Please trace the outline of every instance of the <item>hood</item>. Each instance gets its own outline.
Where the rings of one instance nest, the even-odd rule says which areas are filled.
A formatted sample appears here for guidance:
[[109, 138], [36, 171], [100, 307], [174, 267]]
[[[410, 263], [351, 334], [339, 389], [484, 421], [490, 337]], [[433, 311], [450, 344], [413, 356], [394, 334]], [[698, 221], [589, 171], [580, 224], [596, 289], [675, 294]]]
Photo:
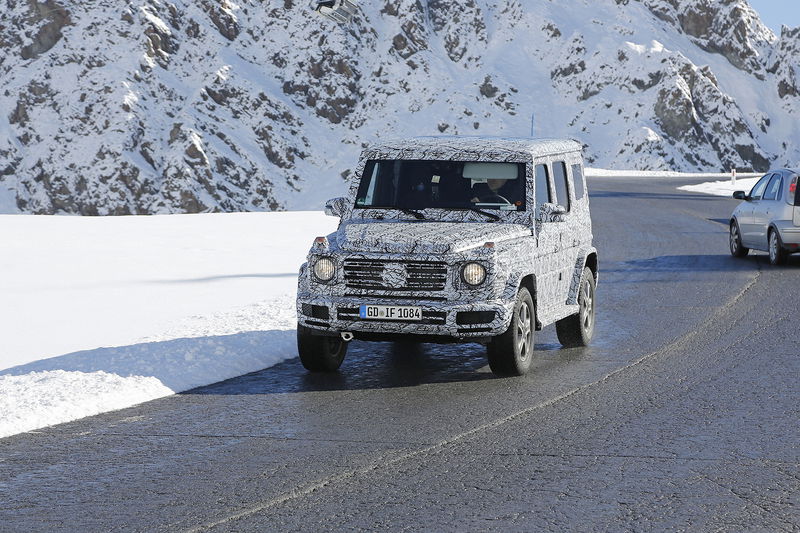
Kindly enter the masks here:
[[488, 241], [498, 242], [532, 234], [531, 230], [523, 225], [515, 224], [459, 222], [432, 222], [391, 222], [349, 223], [342, 226], [337, 233], [337, 239], [341, 249], [352, 252], [405, 254], [435, 254], [456, 253], [481, 246]]

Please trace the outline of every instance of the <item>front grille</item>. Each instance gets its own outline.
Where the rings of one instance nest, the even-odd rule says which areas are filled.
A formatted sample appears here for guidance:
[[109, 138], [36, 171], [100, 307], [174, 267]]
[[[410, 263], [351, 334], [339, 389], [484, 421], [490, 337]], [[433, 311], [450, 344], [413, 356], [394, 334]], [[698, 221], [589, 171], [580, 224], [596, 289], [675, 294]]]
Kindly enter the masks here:
[[374, 292], [369, 292], [369, 294], [359, 293], [345, 293], [345, 297], [358, 298], [363, 298], [364, 296], [368, 296], [370, 300], [391, 300], [392, 302], [403, 301], [408, 301], [417, 302], [422, 299], [429, 301], [444, 301], [448, 299], [443, 296], [432, 296], [428, 294], [422, 296], [409, 293], [405, 295], [401, 295], [397, 293], [393, 293], [389, 292], [385, 294]]
[[[433, 311], [422, 310], [422, 319], [418, 321], [408, 321], [380, 320], [370, 319], [369, 322], [384, 321], [388, 322], [405, 323], [430, 324], [437, 325], [444, 325], [446, 322], [447, 312]], [[337, 318], [340, 320], [360, 320], [359, 307], [340, 307], [337, 311]]]
[[346, 259], [343, 268], [346, 287], [350, 289], [390, 291], [418, 291], [427, 292], [444, 290], [447, 278], [447, 266], [445, 262], [405, 261], [401, 262], [393, 261], [365, 259]]

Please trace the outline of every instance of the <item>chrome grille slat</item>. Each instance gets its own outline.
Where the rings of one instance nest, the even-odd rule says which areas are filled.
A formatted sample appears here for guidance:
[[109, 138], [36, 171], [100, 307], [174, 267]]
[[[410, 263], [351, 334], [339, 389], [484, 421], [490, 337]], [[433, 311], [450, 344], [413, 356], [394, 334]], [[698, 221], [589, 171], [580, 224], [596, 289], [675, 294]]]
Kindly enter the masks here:
[[[347, 288], [352, 289], [390, 291], [425, 291], [432, 292], [444, 290], [447, 279], [447, 264], [443, 262], [375, 260], [369, 259], [345, 259], [344, 264], [344, 277]], [[406, 276], [405, 283], [401, 286], [390, 286], [386, 284], [383, 278], [384, 269], [389, 265], [402, 265], [405, 269]]]

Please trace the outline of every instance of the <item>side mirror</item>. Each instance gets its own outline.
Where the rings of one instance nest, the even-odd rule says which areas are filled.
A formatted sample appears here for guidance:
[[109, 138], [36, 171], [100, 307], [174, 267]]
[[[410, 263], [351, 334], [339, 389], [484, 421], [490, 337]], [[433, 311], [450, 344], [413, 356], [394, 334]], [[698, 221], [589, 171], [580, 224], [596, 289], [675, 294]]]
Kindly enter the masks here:
[[734, 199], [743, 200], [747, 201], [749, 199], [746, 194], [745, 191], [736, 191], [732, 194]]
[[346, 198], [342, 197], [337, 197], [327, 201], [325, 207], [325, 214], [329, 216], [341, 217], [344, 211], [345, 206], [346, 202]]

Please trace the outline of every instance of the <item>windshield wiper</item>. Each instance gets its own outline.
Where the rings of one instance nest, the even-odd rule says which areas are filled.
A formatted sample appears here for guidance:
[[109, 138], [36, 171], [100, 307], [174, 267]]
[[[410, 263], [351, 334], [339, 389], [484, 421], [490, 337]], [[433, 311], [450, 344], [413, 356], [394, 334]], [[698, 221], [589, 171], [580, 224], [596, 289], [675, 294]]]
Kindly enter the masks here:
[[412, 209], [403, 207], [393, 206], [366, 206], [365, 209], [386, 210], [398, 210], [402, 212], [413, 216], [419, 220], [426, 220], [427, 218], [422, 212]]
[[481, 209], [474, 207], [468, 207], [469, 210], [480, 214], [492, 219], [492, 221], [499, 221], [500, 219], [501, 218], [497, 215]]
[[393, 208], [402, 211], [403, 213], [411, 215], [415, 217], [416, 219], [421, 220], [425, 220], [426, 218], [424, 214], [422, 212], [408, 208], [402, 207], [397, 207]]

